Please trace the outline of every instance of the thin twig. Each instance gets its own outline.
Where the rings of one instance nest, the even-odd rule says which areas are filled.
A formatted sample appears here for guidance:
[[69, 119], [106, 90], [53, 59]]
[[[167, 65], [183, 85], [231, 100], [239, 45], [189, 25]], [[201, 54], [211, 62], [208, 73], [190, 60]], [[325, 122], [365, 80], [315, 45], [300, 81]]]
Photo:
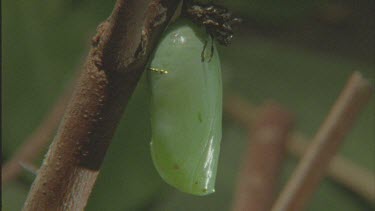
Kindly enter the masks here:
[[[354, 192], [358, 194], [366, 200], [371, 203], [375, 203], [375, 175], [368, 170], [364, 168], [359, 166], [352, 161], [345, 158], [341, 156], [335, 156], [329, 164], [328, 175], [335, 181], [342, 184]], [[288, 141], [287, 148], [290, 153], [297, 157], [302, 157], [304, 154], [308, 146], [308, 142], [304, 135], [299, 133], [295, 133], [292, 138]]]
[[28, 163], [20, 162], [19, 164], [23, 169], [32, 174], [35, 176], [37, 175], [38, 167], [32, 164], [33, 163]]
[[11, 159], [4, 164], [2, 168], [2, 184], [5, 184], [15, 179], [19, 176], [22, 171], [22, 167], [19, 163], [32, 164], [35, 159], [40, 155], [42, 151], [46, 149], [48, 145], [51, 141], [53, 135], [59, 123], [71, 96], [72, 92], [72, 88], [70, 83], [68, 87], [64, 92], [58, 99], [53, 106], [51, 110], [45, 117], [37, 128], [23, 143], [17, 150], [11, 158]]
[[179, 0], [118, 0], [109, 19], [100, 25], [97, 32], [92, 41], [92, 46], [84, 68], [62, 121], [30, 191], [24, 206], [24, 210], [83, 210], [86, 204], [97, 177], [106, 152], [122, 114], [128, 102], [147, 63], [149, 56], [177, 7]]
[[237, 183], [236, 195], [235, 196], [234, 211], [241, 211], [245, 210], [250, 211], [269, 211], [274, 200], [281, 168], [285, 152], [285, 147], [288, 136], [292, 126], [292, 116], [280, 106], [273, 103], [262, 106], [257, 116], [249, 131], [249, 146], [245, 155]]
[[370, 98], [373, 90], [368, 81], [364, 79], [360, 73], [355, 72], [352, 76], [331, 110], [331, 111], [313, 139], [306, 152], [277, 200], [272, 209], [274, 211], [303, 210], [307, 202], [318, 185], [321, 180], [324, 176], [330, 160], [334, 157], [342, 141], [353, 125], [359, 113]]
[[[375, 203], [375, 175], [368, 170], [339, 155], [335, 155], [335, 156], [329, 165], [328, 174], [332, 179], [362, 197], [370, 203]], [[240, 124], [246, 128], [252, 125], [256, 115], [258, 108], [242, 98], [242, 97], [231, 94], [225, 100], [224, 107], [224, 111]], [[309, 140], [306, 136], [299, 132], [294, 132], [287, 144], [287, 151], [297, 157], [302, 157], [307, 147]]]

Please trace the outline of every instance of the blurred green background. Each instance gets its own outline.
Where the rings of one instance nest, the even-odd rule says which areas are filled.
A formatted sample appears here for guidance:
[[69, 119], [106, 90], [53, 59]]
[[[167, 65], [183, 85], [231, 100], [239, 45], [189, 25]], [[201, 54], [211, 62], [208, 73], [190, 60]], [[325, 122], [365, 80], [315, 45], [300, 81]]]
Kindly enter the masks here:
[[[352, 71], [359, 70], [374, 83], [375, 33], [375, 0], [309, 1], [238, 0], [222, 0], [218, 2], [232, 9], [245, 22], [237, 29], [233, 45], [219, 49], [222, 61], [224, 87], [225, 93], [237, 93], [257, 105], [267, 99], [273, 99], [284, 105], [296, 115], [297, 129], [312, 137]], [[38, 125], [53, 103], [57, 100], [82, 64], [87, 53], [90, 37], [94, 35], [96, 26], [111, 13], [114, 0], [79, 0], [73, 1], [53, 0], [49, 1], [3, 0], [2, 5], [3, 98], [2, 141], [3, 146], [2, 163], [6, 162], [21, 143]], [[246, 132], [224, 115], [223, 138], [217, 180], [216, 193], [205, 197], [192, 196], [178, 192], [164, 183], [160, 178], [152, 165], [149, 149], [150, 134], [148, 122], [146, 83], [140, 82], [107, 154], [102, 170], [88, 206], [88, 210], [229, 210], [232, 202], [233, 190], [243, 150], [247, 144]], [[339, 152], [360, 165], [375, 171], [375, 148], [375, 102], [372, 98]], [[374, 207], [344, 188], [326, 178], [315, 194], [307, 210], [370, 210]], [[30, 173], [25, 172], [20, 179], [2, 186], [2, 210], [20, 210], [33, 178]], [[282, 181], [286, 180], [297, 161], [289, 157], [283, 172]]]

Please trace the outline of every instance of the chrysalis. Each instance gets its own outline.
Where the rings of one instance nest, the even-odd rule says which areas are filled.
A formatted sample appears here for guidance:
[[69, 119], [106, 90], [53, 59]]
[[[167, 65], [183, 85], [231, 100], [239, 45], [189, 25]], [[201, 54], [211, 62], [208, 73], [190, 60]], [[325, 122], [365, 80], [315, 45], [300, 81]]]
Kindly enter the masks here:
[[[168, 28], [157, 48], [150, 64], [148, 74], [151, 96], [150, 108], [151, 114], [151, 126], [152, 130], [151, 151], [154, 164], [161, 177], [169, 184], [184, 192], [199, 195], [204, 195], [214, 192], [216, 172], [220, 148], [222, 120], [222, 87], [220, 61], [215, 46], [210, 37], [205, 31], [187, 20], [178, 20]], [[206, 60], [201, 58], [202, 50]]]

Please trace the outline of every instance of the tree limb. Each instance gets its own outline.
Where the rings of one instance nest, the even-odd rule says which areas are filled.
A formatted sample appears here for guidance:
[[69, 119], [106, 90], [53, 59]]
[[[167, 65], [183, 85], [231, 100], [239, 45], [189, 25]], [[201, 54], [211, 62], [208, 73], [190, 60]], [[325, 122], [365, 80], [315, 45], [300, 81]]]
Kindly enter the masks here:
[[92, 40], [92, 47], [87, 58], [86, 63], [65, 114], [54, 139], [32, 186], [24, 206], [24, 210], [83, 210], [94, 185], [106, 152], [122, 114], [130, 98], [145, 67], [150, 54], [175, 11], [179, 1], [175, 0], [118, 0], [110, 17], [98, 27], [97, 33]]
[[[370, 185], [375, 183], [374, 179], [375, 175], [367, 169], [340, 155], [335, 155], [329, 165], [328, 174], [333, 180], [362, 197], [370, 203], [375, 203], [375, 185]], [[233, 95], [226, 97], [224, 105], [224, 111], [240, 124], [247, 129], [249, 127], [253, 124], [258, 108], [239, 96]], [[308, 146], [309, 140], [305, 135], [297, 131], [291, 135], [290, 141], [288, 139], [287, 148], [288, 152], [299, 158], [303, 156]]]
[[373, 93], [373, 88], [369, 82], [363, 78], [359, 72], [354, 72], [346, 86], [332, 108], [330, 112], [314, 137], [305, 154], [301, 160], [278, 198], [273, 206], [272, 211], [303, 210], [307, 202], [323, 177], [331, 160], [336, 153], [345, 136], [349, 131], [354, 123], [358, 115], [370, 98]]
[[293, 124], [293, 119], [292, 115], [280, 106], [274, 103], [268, 103], [262, 106], [254, 122], [249, 129], [249, 145], [244, 158], [240, 174], [237, 181], [237, 185], [233, 211], [269, 211], [274, 200], [281, 168], [283, 163], [286, 143]]
[[[375, 204], [375, 175], [369, 170], [358, 165], [352, 161], [342, 156], [336, 155], [332, 160], [329, 165], [328, 174], [335, 182], [343, 184], [343, 185], [359, 195], [364, 199], [370, 203]], [[309, 145], [308, 144], [307, 138], [305, 138], [303, 134], [295, 133], [288, 143], [287, 147], [289, 152], [293, 155], [299, 158], [303, 156]]]

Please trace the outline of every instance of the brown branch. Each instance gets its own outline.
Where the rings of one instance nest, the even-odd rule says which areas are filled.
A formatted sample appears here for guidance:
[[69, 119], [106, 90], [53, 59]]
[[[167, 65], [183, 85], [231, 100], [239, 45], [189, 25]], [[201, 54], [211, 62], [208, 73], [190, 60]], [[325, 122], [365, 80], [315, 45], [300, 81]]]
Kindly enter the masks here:
[[323, 177], [330, 161], [336, 153], [342, 141], [353, 125], [359, 113], [370, 98], [373, 90], [367, 80], [363, 79], [360, 73], [355, 72], [351, 77], [346, 86], [334, 105], [331, 111], [313, 139], [306, 152], [274, 205], [272, 209], [274, 211], [303, 210], [308, 200], [316, 188]]
[[234, 207], [233, 211], [241, 211], [245, 210], [252, 211], [269, 211], [274, 200], [280, 172], [285, 152], [285, 147], [288, 135], [292, 127], [292, 116], [280, 106], [276, 104], [267, 104], [261, 108], [249, 132], [250, 134], [250, 140], [248, 148], [244, 158], [237, 184]]
[[5, 184], [17, 178], [22, 171], [22, 167], [19, 163], [31, 164], [40, 154], [47, 146], [50, 142], [53, 135], [62, 117], [65, 110], [67, 104], [71, 96], [72, 88], [69, 84], [69, 87], [58, 99], [53, 106], [51, 110], [42, 121], [35, 131], [31, 134], [17, 150], [11, 158], [11, 159], [4, 164], [2, 168], [2, 184]]
[[[365, 199], [371, 203], [375, 203], [375, 185], [370, 185], [375, 183], [374, 179], [375, 175], [368, 170], [339, 155], [335, 155], [329, 165], [328, 174], [332, 179]], [[257, 107], [253, 105], [239, 96], [238, 96], [232, 94], [225, 99], [224, 107], [224, 111], [240, 124], [247, 128], [253, 124], [257, 111]], [[292, 134], [290, 139], [287, 144], [287, 151], [297, 157], [302, 157], [307, 148], [308, 138], [299, 132], [296, 132]]]
[[24, 206], [24, 210], [83, 210], [96, 180], [103, 160], [118, 123], [127, 104], [145, 67], [150, 54], [168, 23], [178, 4], [179, 0], [118, 0], [109, 19], [99, 26], [97, 34], [92, 41], [92, 46], [84, 68], [59, 128], [34, 182], [31, 188]]
[[[347, 159], [341, 156], [335, 156], [332, 160], [329, 165], [328, 173], [333, 180], [344, 185], [346, 187], [358, 194], [366, 200], [371, 203], [375, 203], [375, 175], [368, 170], [353, 163], [353, 161]], [[300, 133], [296, 133], [290, 140], [287, 145], [288, 151], [292, 154], [297, 157], [302, 157], [307, 149], [308, 145], [307, 139]]]

